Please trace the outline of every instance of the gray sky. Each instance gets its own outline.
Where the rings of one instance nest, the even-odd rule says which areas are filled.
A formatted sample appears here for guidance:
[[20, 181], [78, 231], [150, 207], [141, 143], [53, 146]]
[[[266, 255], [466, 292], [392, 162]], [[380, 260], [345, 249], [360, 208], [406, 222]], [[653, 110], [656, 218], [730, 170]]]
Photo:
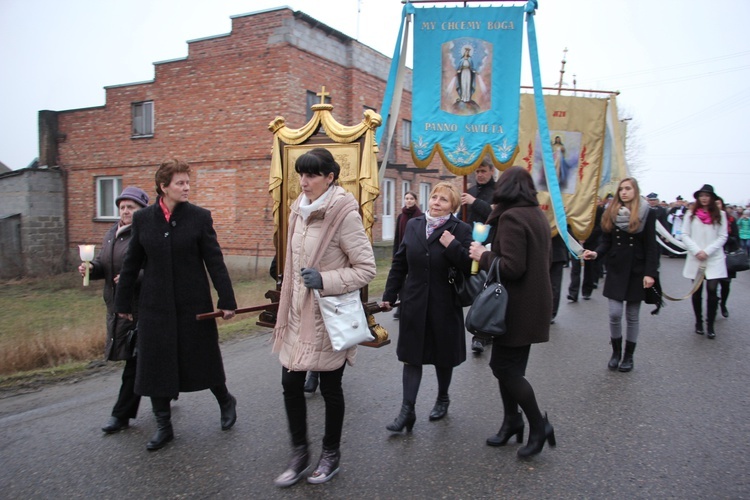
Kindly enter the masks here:
[[[544, 85], [557, 85], [563, 49], [568, 47], [565, 82], [572, 87], [575, 74], [577, 89], [620, 90], [618, 101], [622, 116], [631, 118], [632, 141], [639, 153], [639, 166], [635, 173], [645, 194], [652, 191], [671, 202], [678, 194], [686, 198], [705, 183], [711, 183], [729, 204], [750, 202], [750, 148], [744, 119], [750, 108], [750, 37], [746, 21], [750, 18], [750, 1], [744, 0], [709, 2], [695, 0], [543, 0], [535, 18]], [[104, 105], [104, 86], [153, 80], [153, 62], [186, 57], [188, 40], [230, 32], [230, 16], [286, 5], [301, 11], [389, 56], [393, 54], [402, 6], [400, 0], [93, 0], [0, 0], [0, 106], [4, 119], [0, 121], [0, 161], [14, 169], [26, 167], [38, 154], [37, 113], [41, 109], [62, 110]], [[531, 85], [527, 44], [525, 40], [522, 84]]]

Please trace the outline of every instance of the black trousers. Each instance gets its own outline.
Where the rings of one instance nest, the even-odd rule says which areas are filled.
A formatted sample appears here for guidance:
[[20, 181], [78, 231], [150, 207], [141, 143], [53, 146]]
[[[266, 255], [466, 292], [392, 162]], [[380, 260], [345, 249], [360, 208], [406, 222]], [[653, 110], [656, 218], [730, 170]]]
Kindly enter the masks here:
[[[577, 298], [580, 289], [583, 296], [590, 296], [594, 288], [597, 274], [595, 267], [594, 262], [586, 262], [586, 264], [582, 266], [580, 261], [577, 259], [571, 259], [571, 280], [568, 291], [570, 296]], [[583, 283], [581, 287], [581, 268], [583, 267]]]
[[134, 393], [134, 387], [135, 385], [137, 357], [126, 361], [122, 376], [122, 383], [120, 389], [118, 398], [112, 410], [112, 416], [122, 420], [131, 419], [136, 418], [141, 396]]
[[553, 295], [553, 307], [552, 318], [555, 318], [558, 312], [559, 308], [563, 275], [563, 271], [565, 266], [565, 262], [553, 262], [550, 267], [550, 277]]
[[[342, 379], [346, 362], [339, 369], [332, 371], [319, 371], [320, 385], [320, 390], [325, 402], [325, 431], [323, 439], [323, 447], [329, 449], [338, 449], [341, 439], [345, 410], [345, 403], [342, 385]], [[293, 446], [299, 446], [308, 444], [307, 431], [307, 411], [304, 385], [307, 371], [290, 371], [282, 366], [282, 382], [285, 407]]]

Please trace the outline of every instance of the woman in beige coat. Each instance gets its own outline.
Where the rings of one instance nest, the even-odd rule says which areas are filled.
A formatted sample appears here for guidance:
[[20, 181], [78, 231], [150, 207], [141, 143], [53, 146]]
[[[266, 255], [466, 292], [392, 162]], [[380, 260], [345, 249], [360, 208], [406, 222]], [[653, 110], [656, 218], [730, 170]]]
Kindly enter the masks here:
[[326, 409], [323, 449], [317, 467], [307, 479], [312, 484], [327, 482], [338, 472], [340, 456], [339, 447], [343, 425], [345, 404], [341, 381], [346, 363], [353, 365], [357, 346], [337, 352], [333, 350], [313, 292], [317, 288], [322, 296], [337, 295], [362, 288], [375, 277], [376, 267], [371, 244], [365, 233], [357, 202], [351, 194], [335, 184], [341, 169], [329, 151], [322, 148], [315, 148], [299, 157], [294, 166], [299, 175], [302, 192], [291, 208], [282, 289], [274, 336], [274, 352], [278, 352], [282, 367], [282, 386], [293, 450], [287, 469], [274, 481], [277, 486], [284, 487], [294, 484], [303, 476], [309, 465], [309, 459], [304, 384], [307, 371], [320, 371], [320, 387]]

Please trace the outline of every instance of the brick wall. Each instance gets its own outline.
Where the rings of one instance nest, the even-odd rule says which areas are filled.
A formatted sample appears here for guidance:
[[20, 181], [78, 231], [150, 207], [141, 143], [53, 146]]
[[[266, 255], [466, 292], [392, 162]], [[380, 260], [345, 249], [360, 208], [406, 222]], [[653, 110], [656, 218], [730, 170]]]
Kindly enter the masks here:
[[[66, 137], [59, 145], [60, 166], [68, 173], [69, 246], [99, 240], [112, 222], [96, 221], [95, 190], [97, 176], [122, 175], [123, 186], [138, 185], [155, 198], [153, 173], [164, 158], [179, 157], [191, 163], [191, 201], [211, 210], [223, 250], [243, 270], [265, 268], [273, 255], [271, 201], [267, 191], [272, 136], [267, 127], [276, 116], [283, 116], [289, 128], [300, 128], [306, 123], [306, 91], [319, 92], [324, 85], [334, 104], [333, 117], [348, 126], [361, 121], [365, 107], [376, 108], [381, 106], [391, 59], [319, 23], [300, 12], [283, 8], [233, 17], [231, 34], [189, 41], [188, 57], [155, 63], [155, 80], [107, 87], [105, 106], [58, 112], [58, 130]], [[154, 102], [154, 135], [148, 138], [131, 138], [131, 104], [143, 101]], [[411, 117], [411, 77], [409, 73], [399, 120]], [[396, 162], [414, 168], [408, 151], [396, 146]], [[435, 179], [446, 171], [412, 173], [410, 177]], [[378, 223], [372, 232], [378, 240], [382, 230]], [[401, 178], [396, 170], [387, 172], [388, 177]], [[400, 141], [400, 127], [394, 136]]]

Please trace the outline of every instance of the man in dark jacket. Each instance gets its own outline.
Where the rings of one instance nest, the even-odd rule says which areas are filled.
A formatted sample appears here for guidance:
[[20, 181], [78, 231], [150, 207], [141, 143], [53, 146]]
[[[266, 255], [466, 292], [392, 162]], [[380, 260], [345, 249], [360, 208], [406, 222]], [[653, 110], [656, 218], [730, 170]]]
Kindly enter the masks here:
[[[473, 222], [479, 222], [484, 223], [492, 210], [491, 203], [495, 187], [494, 170], [494, 166], [490, 158], [485, 157], [480, 165], [475, 172], [476, 184], [461, 195], [462, 210], [465, 208], [467, 212], [466, 222], [473, 228]], [[489, 340], [474, 336], [472, 340], [472, 350], [476, 353], [482, 353]]]

